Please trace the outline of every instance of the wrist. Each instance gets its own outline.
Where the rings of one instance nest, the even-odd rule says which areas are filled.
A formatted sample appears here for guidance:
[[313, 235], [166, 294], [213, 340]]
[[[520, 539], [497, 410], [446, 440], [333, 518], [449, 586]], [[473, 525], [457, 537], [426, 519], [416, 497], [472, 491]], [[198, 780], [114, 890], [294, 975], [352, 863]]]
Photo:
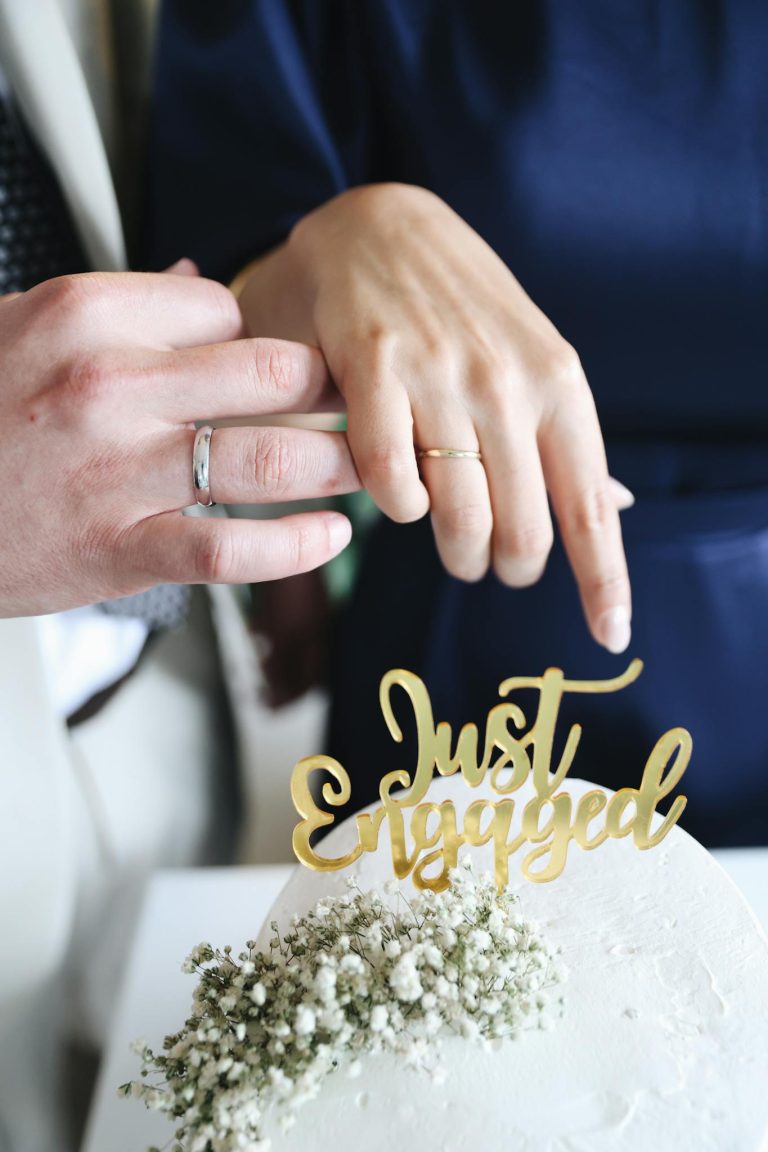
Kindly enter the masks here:
[[378, 229], [396, 224], [403, 216], [432, 211], [443, 203], [436, 194], [423, 187], [395, 182], [387, 182], [358, 186], [345, 190], [308, 213], [295, 224], [288, 238], [287, 245], [296, 251], [301, 262], [308, 266], [321, 255], [330, 241], [347, 237], [349, 226]]
[[275, 338], [316, 344], [312, 318], [313, 302], [304, 268], [293, 247], [287, 240], [277, 248], [247, 265], [232, 282], [231, 289], [238, 300], [248, 335], [252, 337], [268, 336]]

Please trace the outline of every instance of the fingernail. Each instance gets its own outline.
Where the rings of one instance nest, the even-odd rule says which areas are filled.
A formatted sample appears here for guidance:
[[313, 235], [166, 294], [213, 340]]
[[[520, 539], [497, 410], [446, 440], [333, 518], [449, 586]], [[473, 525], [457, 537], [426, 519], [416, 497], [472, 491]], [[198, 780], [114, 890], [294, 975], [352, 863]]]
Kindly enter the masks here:
[[198, 275], [198, 269], [196, 264], [191, 258], [183, 257], [164, 270], [168, 274], [194, 276]]
[[351, 539], [352, 529], [350, 521], [343, 515], [336, 513], [328, 513], [326, 519], [327, 527], [332, 548], [337, 552], [339, 552], [348, 545]]
[[625, 485], [613, 477], [609, 477], [609, 482], [615, 503], [619, 511], [625, 510], [633, 506], [635, 502], [635, 496]]
[[596, 630], [597, 639], [608, 651], [614, 654], [619, 654], [625, 651], [629, 645], [631, 636], [630, 616], [625, 606], [618, 606], [603, 613], [597, 621]]

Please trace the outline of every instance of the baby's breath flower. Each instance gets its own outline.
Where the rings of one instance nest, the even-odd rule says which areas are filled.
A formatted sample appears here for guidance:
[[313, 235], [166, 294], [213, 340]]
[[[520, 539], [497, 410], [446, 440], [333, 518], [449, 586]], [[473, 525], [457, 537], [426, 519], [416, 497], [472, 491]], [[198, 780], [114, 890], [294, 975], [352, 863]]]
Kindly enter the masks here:
[[411, 951], [407, 951], [396, 962], [389, 976], [389, 985], [399, 1000], [406, 1002], [413, 1002], [418, 1000], [424, 992], [417, 967], [416, 959]]
[[182, 968], [199, 976], [185, 1029], [167, 1038], [159, 1055], [142, 1042], [135, 1047], [142, 1062], [141, 1080], [120, 1088], [173, 1118], [176, 1132], [175, 1152], [269, 1152], [262, 1119], [273, 1108], [276, 1125], [284, 1132], [293, 1124], [295, 1109], [318, 1095], [323, 1079], [339, 1067], [358, 1076], [365, 1053], [393, 1052], [404, 1065], [423, 1069], [439, 1084], [446, 1075], [438, 1060], [440, 1035], [451, 1031], [483, 1046], [501, 1037], [514, 1037], [527, 1028], [550, 1028], [561, 1009], [562, 997], [551, 1003], [548, 990], [563, 978], [558, 955], [518, 913], [514, 895], [497, 893], [491, 876], [476, 876], [467, 862], [452, 871], [452, 886], [442, 893], [424, 892], [406, 901], [395, 884], [385, 885], [386, 901], [375, 893], [362, 893], [352, 877], [343, 896], [322, 899], [306, 916], [294, 916], [283, 938], [274, 922], [268, 951], [259, 954], [252, 939], [234, 960], [232, 947], [216, 951], [206, 942], [191, 951]]
[[489, 932], [480, 928], [474, 928], [469, 936], [468, 942], [472, 948], [479, 952], [486, 952], [492, 945], [492, 938]]
[[372, 1010], [369, 1023], [372, 1032], [381, 1032], [386, 1028], [388, 1021], [388, 1011], [385, 1005], [381, 1004], [376, 1004]]
[[316, 1019], [315, 1012], [305, 1004], [301, 1004], [296, 1013], [294, 1029], [297, 1036], [306, 1036], [310, 1035], [315, 1031]]

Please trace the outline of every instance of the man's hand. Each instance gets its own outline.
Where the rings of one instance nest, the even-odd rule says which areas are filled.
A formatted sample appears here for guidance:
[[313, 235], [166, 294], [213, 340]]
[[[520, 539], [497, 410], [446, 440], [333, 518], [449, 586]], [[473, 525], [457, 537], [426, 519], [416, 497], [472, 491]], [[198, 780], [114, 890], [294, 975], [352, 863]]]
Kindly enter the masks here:
[[[2, 485], [0, 569], [0, 616], [38, 614], [131, 594], [159, 582], [227, 583], [269, 580], [313, 569], [343, 550], [350, 537], [350, 522], [335, 512], [319, 511], [266, 521], [187, 518], [180, 510], [195, 503], [191, 462], [196, 420], [333, 409], [341, 405], [320, 353], [304, 346], [273, 340], [243, 339], [240, 312], [231, 292], [215, 282], [184, 275], [118, 273], [77, 275], [48, 281], [25, 293], [0, 300], [0, 470]], [[211, 494], [217, 502], [255, 503], [332, 496], [360, 487], [344, 434], [277, 427], [229, 427], [217, 429], [210, 447]]]

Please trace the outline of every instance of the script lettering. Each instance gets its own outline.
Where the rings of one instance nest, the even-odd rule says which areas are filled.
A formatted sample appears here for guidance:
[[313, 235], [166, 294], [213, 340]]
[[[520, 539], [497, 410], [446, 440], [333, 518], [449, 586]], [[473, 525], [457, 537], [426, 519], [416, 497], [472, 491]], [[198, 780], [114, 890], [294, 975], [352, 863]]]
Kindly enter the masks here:
[[[687, 800], [677, 795], [663, 819], [654, 823], [658, 806], [679, 783], [691, 757], [691, 736], [680, 727], [662, 735], [648, 757], [639, 788], [624, 788], [609, 796], [597, 787], [583, 794], [576, 804], [563, 786], [578, 748], [582, 727], [572, 724], [556, 767], [552, 769], [557, 721], [562, 697], [567, 693], [607, 693], [621, 690], [638, 677], [643, 664], [635, 659], [621, 676], [605, 681], [568, 681], [559, 669], [549, 669], [540, 677], [505, 679], [498, 691], [502, 697], [521, 689], [538, 690], [537, 713], [527, 733], [525, 712], [514, 702], [498, 704], [488, 712], [481, 757], [479, 727], [465, 723], [454, 742], [450, 724], [435, 724], [431, 702], [424, 683], [415, 674], [402, 670], [389, 671], [381, 681], [380, 702], [387, 727], [395, 742], [403, 742], [402, 730], [395, 717], [391, 697], [395, 687], [405, 692], [415, 718], [418, 743], [417, 761], [412, 774], [400, 768], [386, 774], [379, 785], [380, 807], [356, 817], [357, 842], [343, 857], [325, 857], [312, 841], [319, 830], [334, 824], [334, 814], [318, 806], [309, 780], [319, 771], [331, 777], [322, 784], [321, 795], [328, 808], [341, 807], [351, 799], [351, 778], [339, 762], [328, 756], [311, 756], [297, 763], [292, 779], [292, 797], [300, 818], [292, 841], [297, 857], [310, 868], [325, 871], [343, 868], [377, 848], [384, 823], [388, 827], [394, 875], [400, 880], [412, 874], [415, 886], [439, 891], [447, 887], [462, 846], [492, 847], [496, 880], [501, 889], [508, 883], [510, 858], [528, 845], [521, 862], [523, 875], [532, 882], [548, 882], [563, 874], [572, 840], [583, 850], [594, 850], [610, 838], [632, 837], [637, 848], [646, 850], [659, 844], [679, 819]], [[487, 778], [498, 801], [484, 797], [469, 802], [462, 821], [452, 800], [429, 802], [426, 798], [435, 772], [446, 777], [459, 772], [469, 788], [476, 788]], [[522, 807], [514, 797], [530, 779], [535, 793]]]

